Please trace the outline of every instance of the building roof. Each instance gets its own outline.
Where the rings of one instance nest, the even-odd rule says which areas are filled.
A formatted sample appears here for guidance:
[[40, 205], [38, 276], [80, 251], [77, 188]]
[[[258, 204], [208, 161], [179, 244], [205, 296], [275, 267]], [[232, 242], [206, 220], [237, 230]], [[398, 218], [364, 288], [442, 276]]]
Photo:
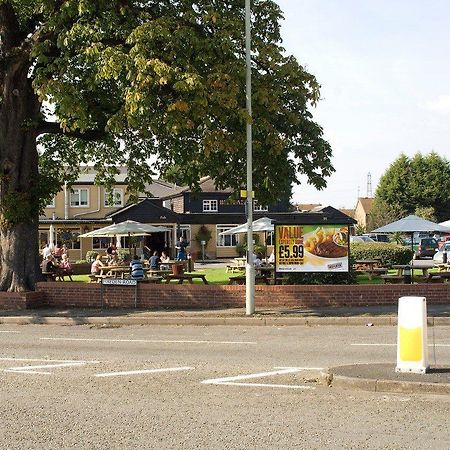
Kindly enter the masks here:
[[126, 220], [133, 220], [144, 223], [179, 223], [180, 219], [178, 214], [171, 210], [162, 206], [161, 200], [155, 199], [144, 199], [135, 204], [129, 205], [111, 213], [107, 216], [117, 223]]
[[[200, 179], [199, 184], [200, 191], [204, 193], [218, 193], [216, 192], [225, 193], [231, 193], [235, 191], [232, 188], [218, 189], [213, 179], [209, 176], [205, 176]], [[188, 186], [179, 187], [175, 188], [173, 192], [161, 198], [168, 199], [182, 195], [183, 193], [192, 192], [191, 188]]]
[[299, 211], [310, 211], [317, 207], [321, 207], [323, 205], [319, 204], [307, 204], [295, 203], [293, 206]]
[[361, 204], [362, 207], [366, 214], [369, 213], [372, 207], [373, 201], [374, 200], [373, 198], [365, 197], [359, 197], [358, 199], [358, 203]]
[[[146, 186], [147, 193], [140, 192], [138, 195], [139, 198], [147, 198], [149, 195], [156, 198], [160, 198], [168, 196], [177, 192], [184, 188], [160, 179], [154, 179], [151, 184]], [[77, 179], [73, 184], [88, 184], [86, 185], [94, 184], [95, 180], [96, 172], [93, 166], [83, 166]], [[126, 185], [127, 183], [126, 179], [127, 175], [127, 168], [122, 166], [117, 167], [118, 173], [115, 177], [116, 185]]]
[[348, 216], [354, 218], [355, 209], [354, 211], [354, 209], [340, 208], [339, 207], [339, 211]]

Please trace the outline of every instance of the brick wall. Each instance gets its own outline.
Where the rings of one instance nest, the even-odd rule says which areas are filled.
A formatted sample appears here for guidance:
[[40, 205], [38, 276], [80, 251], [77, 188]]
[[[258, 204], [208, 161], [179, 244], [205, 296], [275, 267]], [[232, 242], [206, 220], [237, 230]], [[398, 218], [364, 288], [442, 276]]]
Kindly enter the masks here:
[[0, 292], [0, 310], [19, 310], [23, 309], [30, 308], [41, 305], [43, 302], [44, 295], [43, 292]]
[[[429, 304], [450, 303], [450, 286], [445, 284], [430, 284], [402, 285], [390, 285], [318, 286], [314, 285], [280, 286], [256, 286], [255, 301], [256, 308], [285, 307], [293, 308], [302, 307], [328, 307], [397, 304], [399, 297], [409, 295], [426, 297]], [[162, 285], [142, 284], [137, 288], [137, 308], [142, 309], [168, 308], [173, 309], [209, 309], [245, 306], [245, 286], [194, 285], [160, 284]], [[46, 282], [38, 284], [38, 292], [22, 294], [0, 293], [0, 309], [11, 308], [17, 302], [17, 307], [55, 307], [98, 308], [102, 307], [101, 296], [101, 285], [93, 283]], [[103, 306], [107, 308], [133, 308], [135, 303], [135, 288], [131, 286], [103, 286]]]

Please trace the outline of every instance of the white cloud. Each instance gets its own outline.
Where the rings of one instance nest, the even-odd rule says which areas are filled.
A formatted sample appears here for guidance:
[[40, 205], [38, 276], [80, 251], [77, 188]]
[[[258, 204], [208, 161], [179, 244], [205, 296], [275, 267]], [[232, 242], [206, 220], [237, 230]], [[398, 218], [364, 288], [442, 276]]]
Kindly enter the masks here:
[[450, 94], [444, 94], [446, 95], [441, 95], [436, 98], [433, 100], [427, 103], [427, 108], [432, 111], [435, 112], [442, 114], [450, 114]]

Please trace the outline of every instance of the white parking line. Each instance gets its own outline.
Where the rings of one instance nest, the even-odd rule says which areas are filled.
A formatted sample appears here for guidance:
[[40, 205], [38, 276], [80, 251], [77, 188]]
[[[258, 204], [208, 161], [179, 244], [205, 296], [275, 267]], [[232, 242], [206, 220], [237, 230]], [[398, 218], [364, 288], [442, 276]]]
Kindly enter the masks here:
[[289, 367], [284, 368], [275, 368], [276, 370], [270, 372], [266, 372], [228, 377], [205, 380], [200, 383], [204, 384], [227, 385], [237, 386], [258, 387], [287, 388], [290, 389], [302, 389], [306, 390], [311, 389], [315, 389], [314, 387], [305, 385], [294, 385], [276, 384], [254, 383], [249, 383], [241, 382], [241, 380], [246, 380], [287, 374], [296, 373], [306, 370], [322, 370], [322, 368], [309, 368]]
[[202, 344], [213, 344], [236, 345], [256, 345], [258, 342], [250, 341], [219, 341], [197, 340], [173, 340], [131, 339], [118, 339], [96, 338], [62, 338], [43, 337], [39, 340], [64, 341], [74, 341], [97, 342], [115, 342], [138, 343], [179, 343]]
[[96, 374], [95, 377], [109, 377], [120, 376], [135, 375], [144, 374], [157, 373], [168, 372], [183, 371], [192, 370], [195, 368], [186, 366], [184, 367], [168, 368], [152, 369], [148, 369], [129, 371], [115, 372]]
[[0, 330], [0, 333], [4, 333], [17, 334], [20, 332], [18, 331], [14, 331]]
[[80, 367], [88, 364], [92, 364], [99, 363], [99, 361], [91, 361], [69, 360], [53, 360], [43, 359], [21, 358], [0, 358], [0, 361], [28, 362], [44, 362], [48, 364], [44, 364], [29, 366], [20, 366], [12, 367], [2, 370], [5, 372], [13, 373], [30, 374], [40, 374], [51, 375], [53, 372], [43, 371], [39, 371], [35, 369], [61, 368], [62, 367]]

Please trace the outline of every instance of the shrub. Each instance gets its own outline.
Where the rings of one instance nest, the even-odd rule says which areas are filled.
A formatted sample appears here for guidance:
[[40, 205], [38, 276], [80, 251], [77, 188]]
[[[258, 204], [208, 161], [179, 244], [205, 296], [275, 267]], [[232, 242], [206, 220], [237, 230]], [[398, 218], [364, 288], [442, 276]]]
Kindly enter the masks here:
[[93, 262], [96, 258], [99, 253], [99, 252], [95, 250], [90, 250], [92, 251], [87, 251], [86, 256], [87, 263], [88, 262]]
[[355, 270], [353, 270], [354, 260], [353, 258], [349, 258], [349, 272], [340, 273], [338, 272], [327, 273], [323, 272], [317, 272], [293, 273], [288, 275], [287, 280], [287, 284], [295, 284], [326, 285], [338, 284], [341, 285], [357, 284], [357, 279]]
[[350, 244], [350, 253], [353, 259], [358, 260], [380, 258], [382, 266], [389, 266], [397, 264], [407, 264], [413, 256], [413, 253], [411, 249], [403, 246], [392, 243], [380, 244], [382, 243], [362, 243], [356, 242]]
[[[266, 246], [259, 243], [259, 235], [255, 234], [253, 236], [254, 244], [254, 248], [253, 250], [256, 255], [260, 255], [263, 257], [265, 256], [267, 251], [267, 247]], [[244, 238], [244, 242], [236, 244], [235, 248], [239, 256], [245, 256], [247, 251], [247, 237], [245, 234]]]
[[130, 261], [130, 254], [129, 250], [121, 249], [119, 249], [115, 252], [117, 252], [118, 258], [121, 261], [125, 262]]

